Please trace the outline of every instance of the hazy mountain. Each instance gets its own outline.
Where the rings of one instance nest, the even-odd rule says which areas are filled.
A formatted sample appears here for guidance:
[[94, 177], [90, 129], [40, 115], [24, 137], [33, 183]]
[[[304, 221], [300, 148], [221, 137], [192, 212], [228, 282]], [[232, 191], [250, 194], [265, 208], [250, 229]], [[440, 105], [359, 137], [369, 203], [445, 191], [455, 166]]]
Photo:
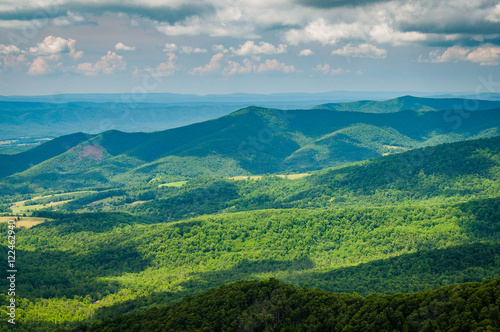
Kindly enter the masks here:
[[315, 108], [325, 108], [338, 111], [353, 112], [382, 113], [386, 113], [397, 112], [407, 110], [424, 111], [447, 110], [457, 110], [472, 111], [494, 109], [500, 109], [500, 101], [486, 100], [480, 100], [457, 98], [429, 98], [420, 98], [412, 96], [404, 96], [398, 98], [382, 101], [374, 101], [370, 100], [358, 101], [347, 103], [331, 103], [319, 105]]
[[[215, 175], [224, 176], [272, 173], [291, 171], [307, 171], [344, 164], [408, 150], [416, 147], [499, 135], [500, 112], [496, 110], [484, 110], [472, 112], [454, 111], [436, 111], [428, 112], [406, 111], [376, 114], [370, 113], [342, 112], [321, 108], [309, 110], [286, 111], [255, 107], [249, 107], [216, 119], [168, 130], [150, 133], [126, 133], [118, 131], [108, 131], [92, 137], [63, 153], [54, 151], [50, 144], [40, 146], [39, 151], [49, 150], [43, 154], [54, 158], [37, 159], [38, 164], [20, 176], [31, 176], [49, 177], [56, 174], [68, 176], [72, 173], [75, 181], [82, 176], [97, 183], [140, 181], [149, 181], [157, 175], [165, 176], [170, 179], [180, 179], [201, 175]], [[3, 156], [7, 163], [16, 164], [11, 160], [25, 159], [23, 155]], [[32, 161], [20, 163], [24, 165], [37, 163]], [[16, 172], [26, 169], [21, 166]]]

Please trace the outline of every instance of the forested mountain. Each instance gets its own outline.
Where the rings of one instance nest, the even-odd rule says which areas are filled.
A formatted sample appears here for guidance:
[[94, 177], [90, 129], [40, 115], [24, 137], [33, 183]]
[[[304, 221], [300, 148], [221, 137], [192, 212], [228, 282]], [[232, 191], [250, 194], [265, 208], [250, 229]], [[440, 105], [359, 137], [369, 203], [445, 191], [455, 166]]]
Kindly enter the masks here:
[[[448, 103], [407, 97], [379, 103], [364, 103], [287, 111], [251, 106], [218, 118], [173, 129], [149, 133], [110, 130], [94, 135], [80, 133], [60, 137], [16, 155], [1, 155], [0, 221], [16, 218], [16, 269], [16, 330], [23, 331], [263, 330], [404, 331], [498, 331], [500, 259], [500, 111], [483, 102], [475, 109], [439, 109]], [[6, 222], [0, 222], [0, 250], [7, 258], [9, 249], [9, 228]], [[0, 311], [5, 315], [9, 296], [0, 295]], [[0, 277], [0, 288], [8, 290], [9, 280]]]
[[[40, 146], [39, 151], [50, 151], [44, 154], [50, 156], [57, 155], [38, 164], [26, 162], [24, 155], [2, 156], [7, 164], [35, 164], [31, 168], [9, 180], [11, 184], [29, 181], [39, 184], [41, 188], [54, 188], [54, 179], [70, 180], [67, 184], [75, 187], [104, 186], [117, 186], [132, 182], [145, 183], [159, 176], [168, 181], [177, 181], [201, 175], [229, 176], [287, 172], [301, 172], [336, 166], [429, 145], [499, 135], [500, 111], [488, 110], [471, 112], [459, 111], [436, 111], [430, 112], [402, 111], [397, 113], [379, 114], [341, 112], [324, 109], [286, 111], [254, 107], [249, 107], [220, 118], [169, 130], [151, 133], [125, 133], [117, 131], [108, 131], [90, 138], [65, 152], [60, 151], [54, 152], [49, 144]], [[18, 167], [18, 173], [26, 168]]]
[[[203, 178], [193, 179], [179, 187], [157, 187], [163, 182], [152, 182], [147, 189], [137, 190], [138, 187], [120, 192], [105, 190], [68, 203], [60, 208], [70, 211], [80, 210], [91, 211], [99, 210], [103, 205], [92, 204], [111, 197], [117, 198], [106, 210], [131, 212], [162, 220], [177, 220], [187, 217], [204, 214], [274, 208], [334, 208], [350, 206], [369, 206], [402, 205], [421, 203], [461, 202], [474, 198], [500, 197], [500, 137], [446, 144], [409, 151], [399, 154], [381, 157], [356, 164], [313, 172], [308, 176], [293, 180], [270, 176], [266, 176], [260, 179], [236, 180], [216, 178]], [[139, 200], [142, 204], [126, 205]]]
[[448, 110], [461, 110], [472, 111], [494, 109], [500, 108], [500, 101], [494, 100], [465, 99], [459, 98], [422, 98], [410, 96], [405, 96], [383, 101], [373, 101], [369, 100], [344, 103], [328, 103], [317, 106], [317, 108], [325, 108], [338, 111], [355, 112], [380, 113], [386, 113], [397, 112], [406, 110], [425, 111]]
[[131, 315], [86, 328], [82, 326], [73, 331], [154, 331], [158, 330], [173, 331], [343, 331], [347, 332], [362, 331], [498, 331], [499, 321], [498, 313], [500, 286], [500, 279], [482, 282], [443, 287], [433, 291], [388, 296], [373, 294], [366, 298], [357, 295], [328, 293], [317, 289], [313, 290], [280, 283], [274, 279], [266, 281], [246, 281], [225, 285], [194, 297], [188, 297], [173, 305], [149, 310], [141, 314]]
[[[134, 132], [139, 131], [155, 131], [178, 127], [223, 116], [249, 105], [287, 109], [297, 109], [310, 108], [331, 100], [343, 102], [369, 98], [377, 100], [392, 98], [401, 94], [393, 92], [386, 93], [332, 92], [330, 93], [308, 94], [301, 93], [260, 95], [253, 94], [205, 95], [207, 96], [153, 93], [145, 95], [127, 94], [68, 94], [48, 96], [0, 96], [0, 140], [16, 140], [27, 137], [34, 138], [56, 137], [81, 131], [92, 134], [96, 134], [111, 129]], [[440, 110], [457, 109], [461, 109], [470, 110], [470, 106], [476, 106], [476, 101], [457, 100], [449, 103], [444, 99], [438, 106]], [[500, 108], [500, 103], [478, 100], [478, 110]], [[336, 105], [341, 109], [351, 108], [357, 104], [341, 103]], [[426, 98], [416, 104], [427, 104]], [[371, 102], [376, 109], [377, 102]]]

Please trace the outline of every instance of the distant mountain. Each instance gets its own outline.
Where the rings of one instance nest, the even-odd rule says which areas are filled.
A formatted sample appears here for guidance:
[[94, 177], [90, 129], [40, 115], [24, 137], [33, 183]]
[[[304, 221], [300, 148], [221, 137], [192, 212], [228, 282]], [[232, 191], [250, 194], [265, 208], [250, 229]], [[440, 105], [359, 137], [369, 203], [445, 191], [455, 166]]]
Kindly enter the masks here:
[[[328, 109], [299, 110], [287, 111], [255, 107], [249, 107], [216, 119], [164, 131], [149, 133], [125, 133], [118, 131], [108, 131], [89, 138], [66, 151], [54, 150], [50, 144], [41, 145], [37, 151], [45, 151], [43, 155], [51, 158], [31, 160], [23, 155], [3, 156], [5, 163], [15, 165], [14, 160], [21, 160], [18, 165], [35, 165], [18, 176], [38, 179], [47, 186], [46, 178], [56, 177], [69, 183], [87, 182], [91, 185], [114, 183], [145, 182], [161, 177], [175, 181], [195, 176], [204, 175], [226, 176], [273, 173], [293, 171], [300, 172], [340, 165], [404, 151], [418, 147], [462, 140], [496, 136], [500, 134], [500, 110], [481, 110], [473, 112], [437, 111], [429, 112], [406, 111], [378, 114], [333, 111]], [[3, 174], [5, 175], [26, 170], [24, 166]]]
[[449, 96], [446, 98], [422, 98], [411, 96], [404, 96], [398, 98], [382, 101], [373, 101], [369, 100], [346, 103], [330, 103], [317, 106], [315, 108], [324, 108], [337, 111], [352, 112], [379, 113], [389, 113], [398, 112], [406, 110], [425, 111], [448, 110], [458, 110], [473, 111], [493, 109], [500, 109], [500, 100], [489, 100], [469, 99], [453, 98]]
[[149, 132], [178, 127], [219, 117], [231, 113], [247, 104], [233, 103], [218, 104], [212, 103], [195, 103], [173, 104], [145, 103], [136, 104], [104, 102], [105, 103], [83, 102], [57, 103], [35, 102], [5, 102], [0, 102], [0, 139], [19, 139], [23, 137], [54, 137], [74, 133], [79, 131], [96, 134], [112, 129], [118, 129], [131, 132], [142, 131]]
[[10, 101], [0, 101], [0, 141], [4, 140], [0, 146], [0, 153], [4, 150], [21, 151], [27, 147], [39, 144], [39, 139], [52, 138], [77, 132], [96, 134], [112, 129], [129, 132], [152, 132], [174, 128], [221, 117], [248, 106], [269, 107], [283, 109], [307, 109], [313, 107], [341, 111], [379, 113], [396, 112], [406, 110], [458, 110], [473, 111], [500, 108], [500, 101], [482, 101], [458, 99], [432, 99], [407, 96], [378, 102], [376, 97], [389, 96], [391, 93], [366, 95], [374, 100], [324, 104], [333, 101], [352, 101], [358, 94], [354, 92], [350, 94], [338, 92], [319, 94], [280, 94], [262, 95], [244, 94], [199, 96], [191, 95], [152, 94], [139, 102], [125, 102], [116, 95], [72, 95], [29, 97], [19, 97], [19, 102], [13, 97], [2, 98]]
[[[250, 103], [255, 102], [276, 103], [278, 102], [292, 104], [299, 101], [306, 102], [312, 102], [320, 100], [331, 101], [352, 101], [364, 99], [383, 100], [409, 94], [417, 96], [428, 96], [432, 93], [423, 93], [411, 91], [333, 91], [321, 93], [283, 93], [261, 94], [242, 93], [198, 95], [192, 94], [158, 93], [149, 93], [141, 98], [140, 103], [242, 103]], [[105, 102], [121, 103], [131, 100], [135, 100], [137, 96], [126, 93], [93, 93], [91, 94], [64, 94], [32, 96], [0, 96], [0, 101], [34, 102], [53, 103], [88, 102], [107, 103]]]

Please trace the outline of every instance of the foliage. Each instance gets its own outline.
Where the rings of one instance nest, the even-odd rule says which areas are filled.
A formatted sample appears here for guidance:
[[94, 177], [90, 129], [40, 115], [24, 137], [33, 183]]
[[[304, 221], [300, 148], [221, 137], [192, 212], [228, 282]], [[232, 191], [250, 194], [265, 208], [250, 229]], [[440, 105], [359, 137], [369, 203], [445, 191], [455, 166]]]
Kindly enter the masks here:
[[313, 290], [280, 283], [275, 278], [264, 281], [243, 281], [223, 286], [193, 297], [187, 297], [178, 303], [168, 306], [149, 310], [141, 314], [123, 316], [117, 319], [88, 327], [82, 326], [73, 331], [154, 331], [158, 330], [181, 331], [353, 331], [499, 331], [500, 315], [500, 279], [490, 280], [480, 283], [461, 284], [413, 294], [399, 294], [388, 296], [373, 294], [363, 299], [358, 295], [328, 293], [317, 289]]

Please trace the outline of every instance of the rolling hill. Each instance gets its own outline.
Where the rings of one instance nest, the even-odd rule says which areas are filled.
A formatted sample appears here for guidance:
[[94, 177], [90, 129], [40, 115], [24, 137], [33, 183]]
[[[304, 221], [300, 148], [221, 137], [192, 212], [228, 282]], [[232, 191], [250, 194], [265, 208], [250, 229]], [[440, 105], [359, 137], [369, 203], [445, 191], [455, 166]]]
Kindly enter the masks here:
[[[394, 312], [408, 300], [413, 309], [405, 309], [401, 323], [412, 321], [413, 311], [424, 312], [421, 321], [434, 326], [443, 320], [425, 314], [427, 309], [464, 303], [455, 296], [443, 304], [430, 295], [456, 293], [479, 308], [474, 296], [463, 293], [470, 285], [441, 287], [456, 283], [479, 282], [500, 277], [499, 217], [500, 205], [500, 136], [420, 148], [343, 166], [314, 171], [308, 176], [293, 180], [274, 176], [243, 180], [197, 177], [175, 185], [159, 186], [157, 181], [145, 185], [136, 183], [83, 193], [54, 212], [50, 206], [32, 215], [51, 220], [28, 229], [16, 229], [19, 275], [15, 287], [19, 294], [19, 331], [71, 329], [83, 324], [80, 330], [114, 328], [123, 330], [122, 324], [144, 326], [142, 320], [153, 312], [147, 309], [170, 305], [158, 310], [192, 312], [203, 310], [194, 305], [217, 290], [200, 295], [192, 302], [192, 296], [231, 282], [275, 278], [294, 285], [322, 289], [313, 292], [334, 298], [345, 297], [355, 299], [359, 304], [394, 299], [398, 304]], [[95, 163], [94, 171], [104, 167], [102, 160], [134, 155], [137, 162], [155, 154], [155, 150], [141, 151], [139, 147], [148, 142], [151, 134], [107, 132], [21, 173], [26, 175], [47, 163], [51, 167], [69, 167], [62, 158], [72, 151], [89, 160], [80, 166], [89, 180], [96, 181], [98, 173], [85, 173]], [[167, 132], [171, 141], [156, 140], [156, 147], [164, 146], [174, 151], [180, 147], [173, 140], [183, 140], [188, 147], [192, 139], [180, 129], [177, 135]], [[271, 113], [261, 109], [247, 109], [231, 116], [237, 119], [243, 115], [260, 121]], [[1, 251], [7, 255], [7, 225], [0, 225]], [[251, 305], [230, 311], [237, 317], [247, 317], [256, 308]], [[53, 185], [61, 189], [66, 181], [81, 181], [73, 171], [64, 181], [54, 177]], [[417, 311], [412, 295], [419, 299], [429, 296], [429, 303]], [[232, 117], [227, 117], [228, 124], [220, 124], [220, 132], [231, 131]], [[466, 324], [487, 324], [485, 315]], [[161, 313], [158, 324], [167, 324], [170, 315]], [[362, 295], [326, 295], [325, 290], [341, 293], [357, 293]], [[290, 124], [307, 132], [310, 128], [290, 120]], [[254, 303], [253, 293], [242, 291], [241, 296], [248, 297]], [[210, 316], [203, 316], [209, 325], [218, 322]], [[31, 186], [37, 183], [34, 175], [26, 178]], [[346, 315], [346, 319], [353, 322], [366, 321]], [[18, 174], [6, 179], [24, 181]], [[104, 150], [93, 150], [92, 145], [99, 144]], [[52, 200], [53, 195], [32, 200]], [[117, 176], [129, 176], [116, 168]], [[7, 279], [2, 279], [0, 287], [7, 287]], [[3, 309], [8, 297], [0, 298]], [[388, 295], [368, 295], [376, 291]], [[179, 170], [179, 164], [172, 164], [171, 168]], [[415, 295], [395, 293], [423, 292]], [[406, 112], [379, 115], [392, 116]], [[308, 314], [303, 324], [309, 324]], [[152, 326], [158, 321], [150, 319]]]
[[303, 172], [360, 161], [383, 155], [401, 152], [418, 147], [499, 135], [500, 115], [499, 110], [457, 111], [405, 111], [377, 114], [333, 111], [328, 109], [298, 110], [287, 111], [255, 107], [249, 107], [219, 118], [169, 130], [150, 133], [125, 133], [113, 130], [96, 135], [66, 151], [54, 151], [51, 145], [45, 144], [37, 148], [47, 157], [28, 163], [26, 155], [1, 156], [7, 164], [14, 165], [20, 160], [20, 165], [34, 165], [29, 170], [20, 167], [3, 174], [20, 173], [7, 180], [11, 183], [22, 183], [29, 179], [38, 186], [47, 188], [57, 179], [77, 187], [102, 186], [114, 186], [131, 182], [146, 183], [156, 178], [162, 178], [166, 181], [177, 181], [201, 175], [229, 176], [287, 172]]
[[494, 109], [500, 108], [500, 101], [496, 100], [462, 99], [464, 98], [425, 98], [410, 96], [404, 96], [384, 101], [373, 101], [369, 100], [344, 103], [329, 103], [316, 106], [316, 108], [325, 108], [338, 111], [351, 112], [384, 113], [389, 113], [407, 110], [424, 111], [449, 110], [459, 110], [472, 111]]
[[91, 326], [82, 326], [72, 331], [156, 331], [161, 329], [171, 331], [343, 331], [347, 332], [366, 331], [496, 331], [499, 322], [497, 297], [500, 290], [500, 279], [476, 283], [463, 284], [444, 287], [437, 290], [410, 294], [400, 294], [389, 296], [374, 294], [367, 298], [363, 298], [356, 294], [336, 294], [314, 289], [300, 288], [280, 283], [274, 279], [259, 282], [253, 281], [244, 281], [222, 286], [197, 296], [186, 298], [178, 303], [159, 308], [154, 308], [140, 314], [126, 316]]

